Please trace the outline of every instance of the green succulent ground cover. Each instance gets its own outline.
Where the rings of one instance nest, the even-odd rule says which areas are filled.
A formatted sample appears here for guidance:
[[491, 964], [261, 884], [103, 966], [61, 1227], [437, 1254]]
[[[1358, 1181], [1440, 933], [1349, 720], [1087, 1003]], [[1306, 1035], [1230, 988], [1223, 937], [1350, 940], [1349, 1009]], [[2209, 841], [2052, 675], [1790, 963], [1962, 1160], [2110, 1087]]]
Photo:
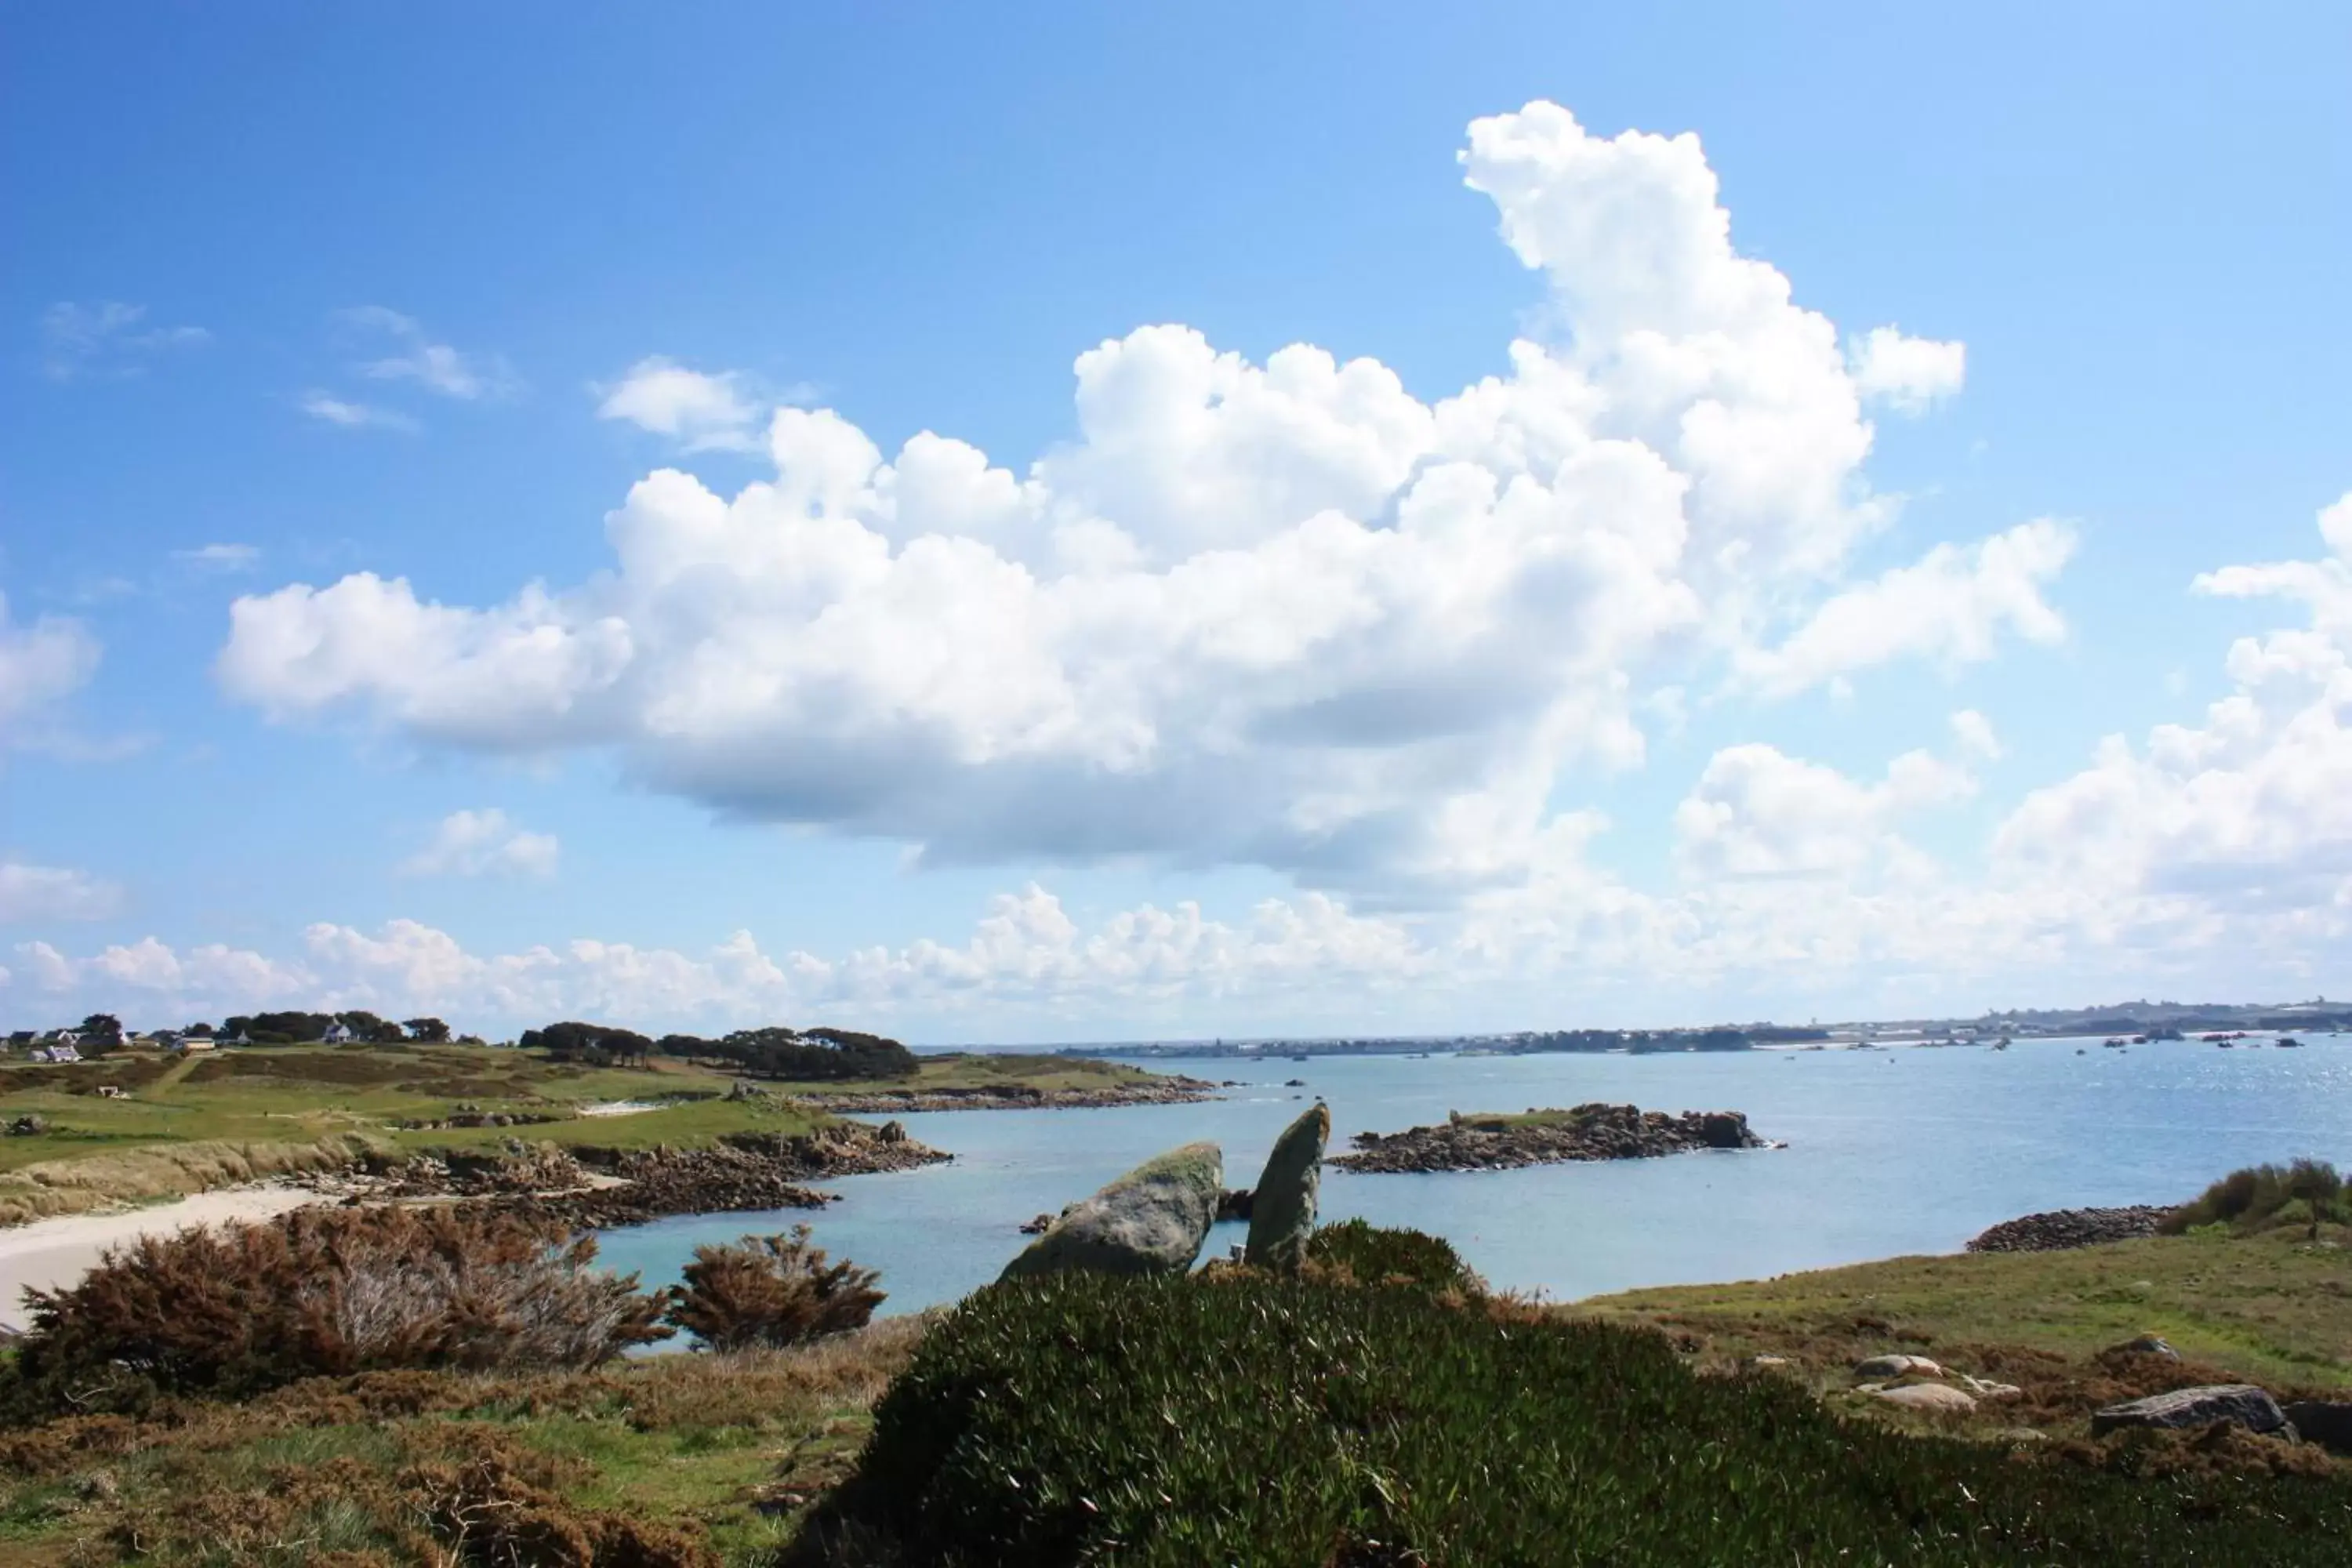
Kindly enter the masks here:
[[1787, 1378], [1697, 1375], [1656, 1332], [1503, 1311], [1423, 1288], [1352, 1288], [1235, 1272], [1204, 1279], [1051, 1277], [982, 1290], [936, 1329], [882, 1403], [858, 1471], [802, 1541], [804, 1561], [948, 1565], [1151, 1564], [1555, 1564], [1947, 1563], [2342, 1564], [2352, 1523], [2352, 1488], [2338, 1476], [2124, 1475], [1838, 1417]]

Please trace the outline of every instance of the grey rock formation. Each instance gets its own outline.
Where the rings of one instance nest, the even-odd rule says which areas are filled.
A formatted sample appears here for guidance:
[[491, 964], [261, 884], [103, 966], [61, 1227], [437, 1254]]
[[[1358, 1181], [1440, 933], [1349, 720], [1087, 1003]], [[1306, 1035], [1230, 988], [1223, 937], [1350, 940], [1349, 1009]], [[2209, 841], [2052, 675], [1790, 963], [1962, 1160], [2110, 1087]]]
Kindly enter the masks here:
[[2258, 1434], [2289, 1431], [2288, 1418], [2267, 1392], [2253, 1384], [2200, 1386], [2178, 1390], [2102, 1409], [2093, 1415], [2091, 1428], [2094, 1436], [2126, 1427], [2199, 1428], [2219, 1422], [2234, 1423]]
[[1213, 1142], [1187, 1144], [1144, 1163], [1065, 1212], [1050, 1227], [1008, 1264], [1001, 1278], [1007, 1279], [1073, 1269], [1124, 1274], [1178, 1273], [1191, 1268], [1214, 1219], [1223, 1187], [1223, 1153]]
[[1319, 1102], [1294, 1121], [1276, 1141], [1255, 1189], [1244, 1260], [1255, 1267], [1285, 1270], [1297, 1269], [1317, 1220], [1320, 1165], [1332, 1124], [1328, 1108]]
[[1976, 1400], [1964, 1392], [1943, 1384], [1926, 1383], [1902, 1385], [1874, 1391], [1873, 1397], [1884, 1402], [1907, 1408], [1922, 1410], [1973, 1410], [1976, 1406]]
[[2112, 1348], [2112, 1352], [2137, 1354], [2147, 1354], [2172, 1360], [2179, 1359], [2179, 1352], [2158, 1335], [2147, 1333]]
[[1945, 1374], [1939, 1364], [1926, 1357], [1898, 1353], [1891, 1353], [1870, 1358], [1856, 1364], [1853, 1373], [1857, 1378], [1887, 1380], [1908, 1375], [1940, 1379]]

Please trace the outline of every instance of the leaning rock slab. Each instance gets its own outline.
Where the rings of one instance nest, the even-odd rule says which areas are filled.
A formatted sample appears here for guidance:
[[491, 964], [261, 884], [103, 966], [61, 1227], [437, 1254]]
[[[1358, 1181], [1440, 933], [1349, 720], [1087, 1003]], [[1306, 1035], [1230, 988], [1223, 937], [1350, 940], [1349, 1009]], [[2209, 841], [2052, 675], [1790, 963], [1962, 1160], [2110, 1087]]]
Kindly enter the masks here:
[[1976, 1407], [1976, 1400], [1960, 1390], [1943, 1384], [1916, 1384], [1880, 1389], [1870, 1395], [1878, 1400], [1910, 1409], [1969, 1411]]
[[1190, 1268], [1213, 1222], [1223, 1188], [1222, 1152], [1217, 1144], [1204, 1142], [1185, 1145], [1144, 1163], [1065, 1212], [1042, 1236], [1011, 1261], [1001, 1277], [1005, 1279], [1075, 1269], [1119, 1274], [1175, 1273]]
[[2288, 1419], [2273, 1397], [2257, 1385], [2199, 1385], [2105, 1408], [2094, 1414], [2090, 1428], [2094, 1436], [2129, 1427], [2173, 1429], [2199, 1428], [2219, 1422], [2233, 1423], [2259, 1435], [2288, 1429]]
[[1254, 1267], [1295, 1271], [1302, 1262], [1318, 1215], [1320, 1165], [1331, 1128], [1328, 1109], [1319, 1102], [1286, 1129], [1276, 1143], [1255, 1189], [1244, 1260]]

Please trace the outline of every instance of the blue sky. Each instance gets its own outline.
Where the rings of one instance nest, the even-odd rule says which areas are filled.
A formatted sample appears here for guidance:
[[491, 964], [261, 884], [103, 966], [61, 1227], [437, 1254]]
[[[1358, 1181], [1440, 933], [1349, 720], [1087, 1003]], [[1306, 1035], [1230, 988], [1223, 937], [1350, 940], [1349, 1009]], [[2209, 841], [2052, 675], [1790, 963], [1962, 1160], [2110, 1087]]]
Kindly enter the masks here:
[[1128, 8], [792, 8], [99, 6], [15, 10], [0, 25], [0, 189], [13, 222], [0, 291], [0, 1013], [20, 1026], [108, 1005], [152, 1023], [277, 1003], [438, 1011], [496, 1032], [561, 1012], [670, 1026], [824, 1019], [949, 1041], [1891, 1014], [2151, 994], [2302, 995], [2346, 986], [2352, 580], [2319, 519], [2352, 489], [2347, 16], [2336, 6], [1979, 8], [1950, 21], [1856, 7]]

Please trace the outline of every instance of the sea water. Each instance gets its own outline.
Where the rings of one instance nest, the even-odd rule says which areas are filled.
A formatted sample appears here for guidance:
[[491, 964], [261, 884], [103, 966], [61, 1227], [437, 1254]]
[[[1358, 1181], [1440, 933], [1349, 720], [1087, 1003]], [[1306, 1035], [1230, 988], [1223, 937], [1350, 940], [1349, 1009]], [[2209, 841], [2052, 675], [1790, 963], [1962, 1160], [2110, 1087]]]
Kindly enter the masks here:
[[[1318, 1097], [1331, 1107], [1336, 1153], [1357, 1131], [1393, 1131], [1465, 1113], [1611, 1101], [1659, 1110], [1735, 1110], [1783, 1148], [1431, 1174], [1324, 1173], [1321, 1213], [1444, 1235], [1492, 1285], [1566, 1300], [1648, 1285], [1742, 1279], [1905, 1254], [1952, 1252], [1989, 1225], [2040, 1209], [2180, 1202], [2235, 1167], [2307, 1155], [2352, 1165], [2352, 1037], [2319, 1036], [2298, 1049], [2176, 1041], [2106, 1049], [2096, 1040], [2020, 1040], [2005, 1050], [1971, 1047], [1618, 1055], [1370, 1057], [1154, 1061], [1155, 1068], [1244, 1083], [1205, 1103], [1108, 1109], [935, 1112], [903, 1117], [912, 1137], [956, 1156], [951, 1163], [833, 1183], [841, 1201], [822, 1210], [683, 1215], [605, 1234], [602, 1260], [658, 1284], [676, 1279], [696, 1246], [811, 1223], [817, 1246], [880, 1271], [887, 1314], [952, 1300], [992, 1279], [1026, 1240], [1018, 1225], [1081, 1197], [1153, 1154], [1197, 1139], [1222, 1144], [1228, 1186], [1251, 1185], [1278, 1131]], [[1234, 1223], [1215, 1229], [1203, 1256], [1219, 1256], [1246, 1230]]]

